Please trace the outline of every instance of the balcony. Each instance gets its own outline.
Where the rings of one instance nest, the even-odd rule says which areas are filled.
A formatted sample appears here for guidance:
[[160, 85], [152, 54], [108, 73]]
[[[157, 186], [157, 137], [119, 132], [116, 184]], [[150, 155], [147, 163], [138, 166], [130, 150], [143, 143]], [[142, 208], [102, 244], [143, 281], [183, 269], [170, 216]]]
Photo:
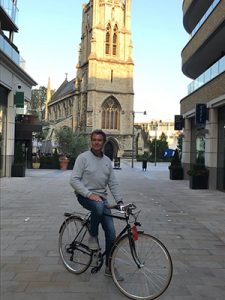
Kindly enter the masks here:
[[20, 56], [18, 51], [16, 47], [11, 45], [7, 40], [7, 38], [1, 35], [0, 36], [0, 50], [1, 50], [8, 56], [9, 56], [12, 61], [18, 65], [20, 65]]
[[221, 0], [205, 21], [203, 25], [199, 29], [196, 33], [191, 39], [185, 47], [182, 52], [182, 70], [185, 75], [193, 79], [197, 78], [200, 74], [204, 73], [207, 69], [224, 55], [225, 43], [225, 17], [224, 12], [225, 4], [225, 0]]
[[192, 0], [184, 0], [183, 3], [183, 21], [184, 27], [188, 33], [191, 33], [207, 10], [211, 4], [212, 4], [213, 0], [206, 0], [202, 1]]
[[208, 82], [220, 74], [224, 72], [225, 72], [225, 57], [224, 55], [221, 59], [214, 64], [202, 74], [188, 85], [188, 94], [189, 94], [200, 88], [200, 87]]
[[1, 28], [2, 30], [18, 32], [17, 22], [18, 14], [18, 9], [12, 0], [0, 0], [0, 12]]
[[214, 0], [213, 2], [206, 12], [195, 27], [191, 34], [191, 36], [194, 36], [195, 34], [204, 23], [205, 21], [213, 11], [217, 5], [220, 1], [221, 0]]
[[180, 101], [181, 114], [189, 113], [195, 109], [196, 104], [200, 101], [202, 102], [200, 103], [207, 103], [213, 99], [215, 99], [221, 97], [221, 95], [225, 94], [225, 84], [224, 86], [225, 78], [225, 72], [223, 72], [207, 83], [207, 84], [203, 85], [192, 93], [184, 98]]

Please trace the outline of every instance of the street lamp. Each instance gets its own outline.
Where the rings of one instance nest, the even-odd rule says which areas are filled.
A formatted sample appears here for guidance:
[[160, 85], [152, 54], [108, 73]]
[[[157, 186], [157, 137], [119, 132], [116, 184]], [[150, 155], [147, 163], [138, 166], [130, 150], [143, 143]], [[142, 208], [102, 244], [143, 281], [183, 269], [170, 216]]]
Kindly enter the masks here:
[[155, 127], [155, 146], [154, 144], [155, 148], [154, 146], [155, 150], [154, 148], [155, 152], [154, 154], [156, 154], [154, 156], [155, 160], [154, 158], [155, 164], [156, 167], [157, 153], [157, 128], [158, 124], [156, 122]]
[[154, 126], [155, 130], [155, 137], [154, 152], [154, 162], [156, 167], [157, 155], [157, 135], [158, 125], [161, 124], [162, 121], [160, 119], [159, 124], [156, 120], [155, 124], [155, 128]]
[[140, 113], [146, 115], [147, 115], [147, 112], [145, 111], [141, 112], [137, 112], [133, 111], [132, 114], [132, 118], [133, 116], [132, 121], [132, 162], [131, 166], [133, 169], [134, 165], [134, 125], [135, 113]]

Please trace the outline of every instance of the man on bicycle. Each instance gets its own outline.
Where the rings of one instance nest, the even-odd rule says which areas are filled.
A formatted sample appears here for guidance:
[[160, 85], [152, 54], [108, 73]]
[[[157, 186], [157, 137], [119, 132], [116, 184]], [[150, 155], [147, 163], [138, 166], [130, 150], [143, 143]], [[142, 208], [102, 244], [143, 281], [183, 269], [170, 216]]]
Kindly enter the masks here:
[[76, 160], [70, 179], [70, 183], [74, 190], [79, 203], [87, 210], [91, 211], [91, 224], [89, 242], [89, 248], [96, 251], [99, 247], [98, 242], [98, 232], [100, 222], [105, 233], [106, 251], [106, 266], [105, 275], [112, 276], [108, 266], [108, 260], [111, 248], [116, 236], [113, 220], [110, 216], [105, 216], [104, 213], [111, 214], [110, 210], [107, 206], [107, 188], [108, 186], [117, 204], [123, 204], [122, 196], [120, 195], [118, 183], [115, 176], [111, 160], [103, 154], [103, 149], [106, 138], [106, 134], [101, 130], [94, 130], [91, 134], [91, 149], [79, 155]]

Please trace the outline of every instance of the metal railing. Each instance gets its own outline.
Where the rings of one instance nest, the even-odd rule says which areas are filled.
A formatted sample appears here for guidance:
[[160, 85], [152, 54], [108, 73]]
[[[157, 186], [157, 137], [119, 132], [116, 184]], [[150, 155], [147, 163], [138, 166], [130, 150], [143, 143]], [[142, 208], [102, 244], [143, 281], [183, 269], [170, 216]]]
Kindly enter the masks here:
[[0, 6], [2, 6], [5, 11], [14, 23], [17, 25], [18, 13], [19, 10], [18, 9], [15, 3], [11, 0], [0, 0]]
[[188, 85], [188, 95], [196, 90], [214, 78], [225, 71], [225, 56], [224, 56], [214, 64], [197, 78]]

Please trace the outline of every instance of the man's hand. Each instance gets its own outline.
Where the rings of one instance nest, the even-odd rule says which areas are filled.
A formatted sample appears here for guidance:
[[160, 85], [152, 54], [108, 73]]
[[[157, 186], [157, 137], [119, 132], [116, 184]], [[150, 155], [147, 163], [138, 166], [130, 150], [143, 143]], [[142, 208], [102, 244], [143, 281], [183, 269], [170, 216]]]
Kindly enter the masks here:
[[102, 199], [99, 195], [92, 193], [89, 197], [89, 199], [97, 202], [101, 202], [102, 200]]

